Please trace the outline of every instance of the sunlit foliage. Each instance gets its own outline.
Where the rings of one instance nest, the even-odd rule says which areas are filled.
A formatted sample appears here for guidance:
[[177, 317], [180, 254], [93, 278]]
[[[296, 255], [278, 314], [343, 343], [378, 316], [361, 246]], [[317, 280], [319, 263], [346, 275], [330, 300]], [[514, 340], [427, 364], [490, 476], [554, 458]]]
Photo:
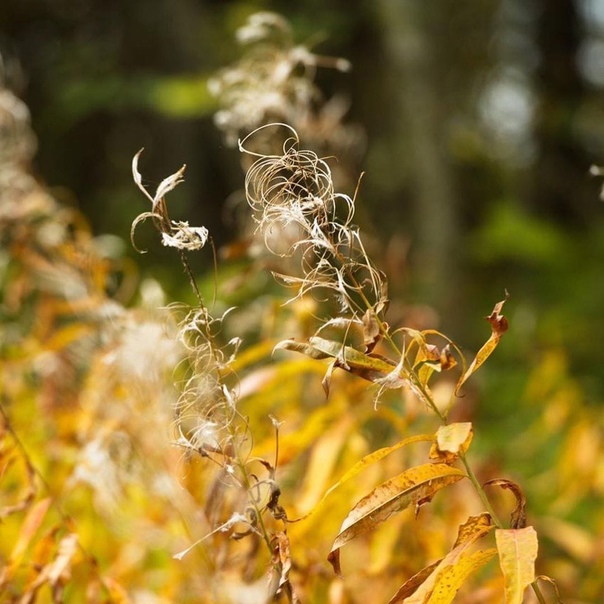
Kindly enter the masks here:
[[[593, 602], [602, 592], [602, 520], [581, 523], [581, 507], [604, 490], [602, 419], [584, 402], [580, 385], [568, 374], [563, 351], [549, 351], [538, 364], [517, 407], [542, 406], [523, 432], [504, 436], [530, 456], [548, 450], [542, 469], [522, 482], [500, 475], [486, 441], [473, 453], [483, 431], [473, 420], [472, 406], [483, 403], [471, 386], [475, 372], [492, 356], [508, 329], [506, 293], [486, 318], [491, 333], [475, 355], [437, 331], [389, 323], [388, 279], [368, 253], [354, 216], [359, 193], [345, 194], [335, 184], [330, 162], [302, 143], [310, 116], [318, 115], [312, 73], [324, 62], [292, 42], [290, 26], [276, 15], [253, 16], [240, 35], [255, 50], [237, 66], [238, 80], [227, 69], [215, 89], [227, 96], [219, 125], [238, 142], [246, 172], [245, 195], [254, 230], [246, 261], [259, 272], [270, 268], [283, 293], [267, 285], [258, 311], [252, 299], [232, 310], [221, 287], [209, 298], [188, 261], [190, 252], [215, 254], [208, 229], [170, 218], [168, 197], [186, 175], [184, 167], [162, 181], [152, 195], [145, 187], [137, 153], [132, 164], [134, 181], [152, 207], [133, 218], [132, 236], [151, 221], [163, 245], [173, 249], [197, 302], [167, 305], [157, 282], [136, 283], [136, 270], [90, 233], [82, 216], [58, 203], [29, 173], [34, 141], [25, 106], [4, 88], [0, 97], [0, 233], [2, 245], [2, 422], [0, 426], [0, 593], [8, 602], [331, 602], [544, 602], [567, 602]], [[274, 79], [276, 69], [284, 92], [269, 112], [244, 110]], [[246, 324], [247, 339], [237, 332], [243, 317]], [[229, 287], [218, 266], [217, 284]], [[266, 123], [278, 110], [279, 124]]]

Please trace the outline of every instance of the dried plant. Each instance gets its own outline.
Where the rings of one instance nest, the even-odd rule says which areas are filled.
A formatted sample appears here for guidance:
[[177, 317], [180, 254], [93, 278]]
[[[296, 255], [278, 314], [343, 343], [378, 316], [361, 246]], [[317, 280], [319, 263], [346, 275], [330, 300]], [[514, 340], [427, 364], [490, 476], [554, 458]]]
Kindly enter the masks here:
[[225, 134], [226, 142], [234, 146], [238, 140], [255, 131], [254, 151], [269, 153], [279, 152], [279, 135], [272, 129], [257, 131], [259, 127], [272, 122], [285, 123], [294, 128], [303, 141], [322, 155], [339, 157], [336, 174], [338, 182], [347, 183], [357, 171], [357, 164], [365, 149], [364, 133], [359, 126], [344, 123], [343, 119], [348, 109], [348, 103], [338, 96], [326, 101], [314, 81], [317, 68], [329, 68], [344, 72], [350, 70], [350, 63], [344, 59], [321, 56], [313, 53], [307, 45], [295, 43], [290, 24], [280, 15], [268, 12], [253, 13], [235, 35], [245, 50], [240, 61], [222, 71], [208, 83], [210, 92], [218, 98], [221, 108], [215, 115], [215, 124]]

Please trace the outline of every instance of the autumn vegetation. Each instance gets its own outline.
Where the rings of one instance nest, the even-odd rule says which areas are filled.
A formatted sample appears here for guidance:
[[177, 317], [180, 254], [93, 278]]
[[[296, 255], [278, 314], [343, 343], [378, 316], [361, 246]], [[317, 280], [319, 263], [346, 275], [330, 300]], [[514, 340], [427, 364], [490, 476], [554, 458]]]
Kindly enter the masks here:
[[[144, 254], [136, 235], [154, 227], [160, 244], [174, 251], [174, 264], [191, 290], [191, 303], [170, 301], [156, 280], [138, 280], [136, 268], [91, 233], [83, 216], [56, 200], [30, 173], [34, 142], [26, 107], [5, 87], [0, 93], [0, 233], [2, 245], [2, 387], [0, 441], [0, 599], [7, 602], [260, 603], [449, 603], [594, 602], [604, 588], [600, 538], [562, 518], [565, 511], [580, 509], [584, 490], [602, 488], [597, 419], [555, 352], [546, 357], [529, 382], [527, 399], [543, 401], [543, 410], [523, 434], [505, 436], [532, 455], [527, 440], [550, 453], [545, 470], [529, 485], [502, 473], [473, 413], [485, 403], [475, 373], [488, 380], [489, 367], [497, 364], [498, 346], [511, 326], [506, 315], [516, 293], [504, 291], [484, 312], [484, 344], [473, 352], [436, 329], [402, 322], [390, 309], [389, 278], [380, 267], [378, 244], [361, 233], [355, 213], [363, 198], [362, 178], [346, 162], [346, 149], [358, 133], [320, 92], [314, 82], [317, 69], [349, 69], [346, 60], [319, 56], [294, 42], [289, 24], [276, 14], [258, 13], [238, 32], [245, 51], [240, 61], [216, 75], [209, 88], [221, 103], [215, 124], [239, 151], [246, 185], [232, 203], [242, 236], [232, 244], [216, 250], [209, 230], [172, 215], [169, 196], [191, 169], [182, 167], [151, 188], [145, 176], [143, 149], [132, 160], [133, 186], [141, 191], [141, 209], [132, 209], [132, 246]], [[216, 267], [209, 275], [195, 274], [191, 254], [205, 254]]]

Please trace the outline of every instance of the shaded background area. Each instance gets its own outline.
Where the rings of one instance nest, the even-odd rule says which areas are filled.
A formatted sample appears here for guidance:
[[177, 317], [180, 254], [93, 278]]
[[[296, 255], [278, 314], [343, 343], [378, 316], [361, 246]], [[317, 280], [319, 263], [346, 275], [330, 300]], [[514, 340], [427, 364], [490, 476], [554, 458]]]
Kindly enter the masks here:
[[[527, 330], [543, 325], [538, 337], [568, 339], [586, 364], [595, 356], [591, 343], [604, 335], [597, 313], [604, 296], [598, 269], [602, 255], [602, 207], [598, 199], [599, 183], [587, 173], [591, 164], [604, 163], [603, 91], [604, 81], [604, 8], [595, 0], [468, 2], [453, 9], [445, 2], [308, 2], [295, 7], [285, 2], [121, 2], [31, 0], [6, 2], [0, 8], [2, 43], [8, 77], [29, 106], [39, 141], [36, 172], [68, 202], [78, 204], [98, 234], [111, 233], [127, 241], [130, 221], [144, 205], [130, 178], [130, 157], [145, 145], [145, 171], [152, 182], [187, 162], [187, 182], [176, 195], [179, 213], [194, 223], [207, 224], [219, 246], [232, 237], [223, 220], [222, 207], [226, 198], [243, 184], [236, 152], [226, 146], [211, 121], [216, 102], [206, 89], [206, 79], [240, 55], [233, 32], [255, 10], [277, 10], [291, 20], [299, 42], [312, 42], [318, 53], [348, 58], [354, 66], [350, 74], [321, 70], [317, 78], [326, 95], [343, 94], [350, 102], [349, 120], [363, 126], [367, 146], [359, 156], [358, 173], [365, 171], [361, 195], [364, 229], [371, 224], [384, 244], [384, 265], [394, 284], [394, 295], [433, 306], [440, 312], [442, 328], [456, 338], [465, 333], [507, 287]], [[154, 250], [152, 268], [172, 290], [180, 280], [161, 264], [162, 250]]]

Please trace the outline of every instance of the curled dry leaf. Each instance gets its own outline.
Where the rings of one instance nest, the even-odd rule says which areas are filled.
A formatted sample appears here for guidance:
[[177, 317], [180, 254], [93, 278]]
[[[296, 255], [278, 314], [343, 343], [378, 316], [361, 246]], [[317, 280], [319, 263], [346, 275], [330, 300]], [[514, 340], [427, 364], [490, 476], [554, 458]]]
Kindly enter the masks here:
[[510, 528], [514, 529], [520, 529], [526, 527], [526, 499], [519, 485], [512, 481], [505, 479], [493, 479], [484, 483], [484, 486], [499, 486], [504, 489], [509, 489], [514, 495], [516, 499], [516, 506], [511, 514]]
[[300, 342], [293, 340], [285, 340], [276, 345], [274, 350], [288, 350], [302, 353], [313, 359], [333, 359], [323, 380], [323, 387], [326, 393], [329, 394], [329, 384], [334, 368], [340, 368], [369, 381], [377, 383], [391, 376], [395, 366], [389, 359], [376, 355], [368, 355], [352, 347], [344, 345], [340, 342], [329, 340], [315, 336], [310, 338], [307, 342]]
[[363, 327], [363, 343], [365, 346], [365, 352], [368, 353], [372, 352], [376, 345], [379, 341], [381, 336], [380, 327], [375, 312], [369, 308], [364, 314], [362, 319]]
[[466, 371], [459, 380], [456, 386], [456, 393], [458, 393], [462, 386], [479, 368], [488, 358], [496, 348], [502, 336], [508, 329], [509, 325], [508, 321], [501, 313], [504, 304], [509, 299], [509, 295], [506, 290], [506, 295], [504, 299], [496, 304], [491, 314], [485, 319], [490, 323], [492, 332], [487, 342], [483, 345]]
[[537, 581], [547, 582], [551, 585], [555, 593], [556, 599], [557, 604], [563, 604], [557, 583], [554, 579], [546, 575], [540, 575], [536, 577]]
[[271, 544], [273, 552], [273, 568], [279, 571], [278, 585], [275, 593], [279, 593], [285, 590], [293, 597], [289, 601], [299, 601], [295, 595], [289, 578], [289, 574], [291, 570], [292, 564], [289, 539], [287, 535], [284, 531], [279, 531], [274, 534], [271, 540]]
[[354, 538], [373, 529], [393, 514], [411, 505], [427, 503], [437, 491], [466, 477], [463, 471], [444, 464], [426, 464], [410, 469], [383, 483], [374, 489], [356, 504], [343, 522], [328, 558], [337, 575], [341, 574], [339, 558], [339, 551], [341, 547]]

